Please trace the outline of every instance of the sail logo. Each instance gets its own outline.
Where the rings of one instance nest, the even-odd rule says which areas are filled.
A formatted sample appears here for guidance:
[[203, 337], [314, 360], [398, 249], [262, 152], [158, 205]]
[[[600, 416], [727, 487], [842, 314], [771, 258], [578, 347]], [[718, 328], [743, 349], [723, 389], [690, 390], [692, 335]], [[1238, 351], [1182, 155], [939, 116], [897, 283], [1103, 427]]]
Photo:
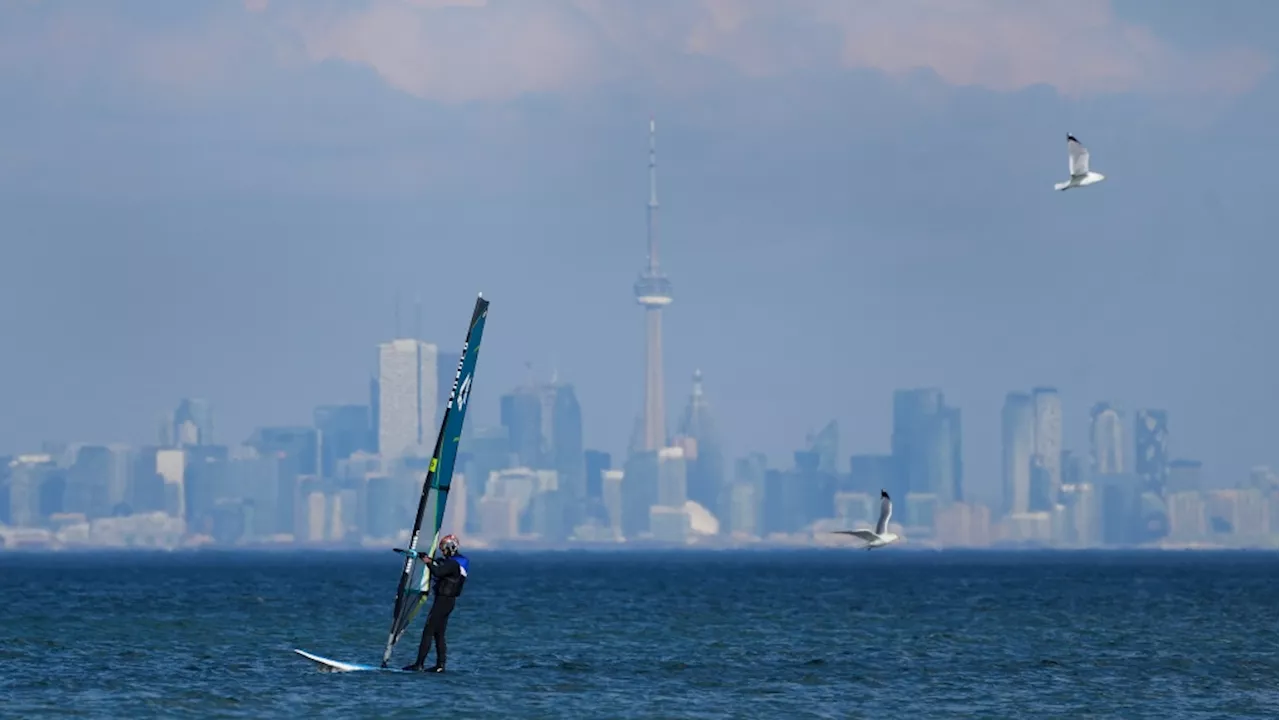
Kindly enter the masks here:
[[465, 359], [468, 345], [470, 343], [464, 343], [457, 367], [455, 373], [449, 396], [449, 401], [454, 407], [458, 407], [459, 389], [458, 380], [461, 374]]
[[468, 375], [462, 382], [458, 391], [458, 399], [457, 406], [459, 410], [463, 410], [469, 398], [469, 393], [471, 386], [472, 375]]

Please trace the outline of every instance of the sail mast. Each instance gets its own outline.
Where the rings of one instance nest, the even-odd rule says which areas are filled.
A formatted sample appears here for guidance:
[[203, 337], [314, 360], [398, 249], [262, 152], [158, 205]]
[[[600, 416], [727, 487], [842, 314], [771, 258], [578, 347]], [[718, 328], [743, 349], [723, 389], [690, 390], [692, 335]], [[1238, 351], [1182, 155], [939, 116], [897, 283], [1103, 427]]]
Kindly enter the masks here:
[[[435, 505], [430, 517], [432, 538], [427, 555], [434, 554], [444, 514], [459, 443], [481, 343], [489, 302], [478, 295], [460, 359], [423, 486], [408, 547], [394, 549], [406, 557], [398, 585], [393, 612], [393, 619], [381, 665], [387, 667], [395, 645], [425, 600], [429, 591], [429, 572], [424, 562], [418, 558], [418, 545], [424, 519], [430, 506]], [[413, 583], [415, 570], [419, 571], [417, 581]]]

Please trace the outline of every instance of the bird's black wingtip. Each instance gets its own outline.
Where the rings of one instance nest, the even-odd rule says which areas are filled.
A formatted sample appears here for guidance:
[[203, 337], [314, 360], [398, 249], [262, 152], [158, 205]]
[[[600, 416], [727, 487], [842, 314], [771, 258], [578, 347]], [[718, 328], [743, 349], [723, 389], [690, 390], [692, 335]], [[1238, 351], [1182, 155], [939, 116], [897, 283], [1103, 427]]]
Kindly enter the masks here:
[[881, 493], [881, 497], [884, 498], [888, 498], [890, 497], [888, 493], [883, 489], [882, 489]]
[[1079, 143], [1079, 140], [1071, 134], [1069, 133], [1068, 132], [1067, 137], [1068, 142], [1075, 142]]

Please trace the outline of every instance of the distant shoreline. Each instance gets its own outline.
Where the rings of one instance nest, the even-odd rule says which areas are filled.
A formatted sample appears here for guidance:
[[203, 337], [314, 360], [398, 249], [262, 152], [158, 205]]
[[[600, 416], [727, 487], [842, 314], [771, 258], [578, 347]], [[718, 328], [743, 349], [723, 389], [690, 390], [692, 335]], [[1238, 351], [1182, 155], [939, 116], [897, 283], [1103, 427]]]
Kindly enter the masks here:
[[[621, 555], [670, 554], [846, 553], [858, 551], [862, 548], [816, 544], [770, 543], [765, 542], [739, 545], [685, 545], [645, 542], [620, 544], [607, 543], [553, 544], [516, 543], [487, 545], [470, 549], [469, 553], [524, 555], [549, 553], [564, 554], [617, 554]], [[6, 555], [149, 554], [249, 554], [272, 555], [321, 554], [330, 555], [374, 555], [389, 552], [391, 545], [385, 548], [357, 545], [258, 544], [230, 545], [205, 545], [168, 547], [142, 546], [0, 547], [0, 556]], [[967, 546], [941, 547], [905, 544], [890, 551], [895, 553], [906, 552], [914, 555], [930, 553], [967, 554], [1083, 554], [1120, 553], [1223, 552], [1278, 553], [1276, 545], [1154, 545], [1087, 547], [1017, 546], [1008, 545], [971, 547]]]

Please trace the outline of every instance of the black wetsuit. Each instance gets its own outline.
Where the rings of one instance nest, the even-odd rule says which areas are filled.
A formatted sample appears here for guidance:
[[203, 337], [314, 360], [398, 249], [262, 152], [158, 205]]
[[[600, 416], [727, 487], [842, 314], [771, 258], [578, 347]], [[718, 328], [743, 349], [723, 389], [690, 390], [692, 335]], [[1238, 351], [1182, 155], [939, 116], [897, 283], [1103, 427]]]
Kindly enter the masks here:
[[436, 663], [433, 669], [441, 670], [445, 668], [447, 656], [446, 631], [449, 617], [455, 606], [456, 599], [461, 593], [467, 577], [468, 559], [461, 555], [455, 555], [450, 557], [438, 558], [433, 561], [431, 566], [434, 600], [428, 614], [421, 639], [415, 666], [419, 668], [423, 667], [433, 641], [436, 647]]

